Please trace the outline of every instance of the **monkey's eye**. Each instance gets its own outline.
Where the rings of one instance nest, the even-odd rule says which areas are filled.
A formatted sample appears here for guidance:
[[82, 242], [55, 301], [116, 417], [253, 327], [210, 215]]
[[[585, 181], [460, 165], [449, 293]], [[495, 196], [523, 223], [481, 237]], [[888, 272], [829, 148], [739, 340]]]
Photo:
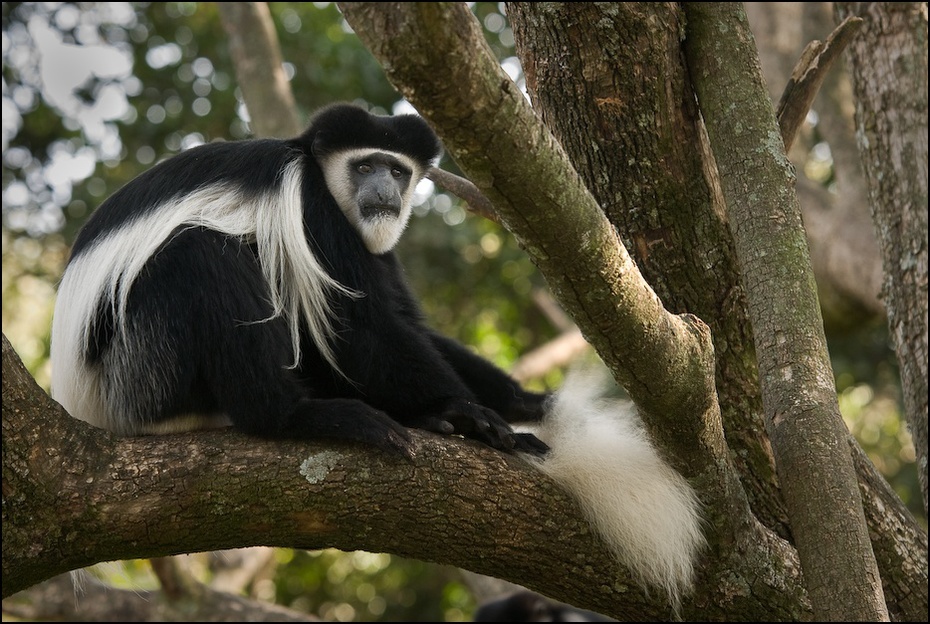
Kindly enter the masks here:
[[357, 166], [357, 171], [363, 174], [367, 174], [372, 173], [373, 169], [371, 165], [367, 163], [362, 163]]
[[391, 175], [396, 179], [403, 177], [403, 171], [397, 168], [392, 168], [391, 171]]

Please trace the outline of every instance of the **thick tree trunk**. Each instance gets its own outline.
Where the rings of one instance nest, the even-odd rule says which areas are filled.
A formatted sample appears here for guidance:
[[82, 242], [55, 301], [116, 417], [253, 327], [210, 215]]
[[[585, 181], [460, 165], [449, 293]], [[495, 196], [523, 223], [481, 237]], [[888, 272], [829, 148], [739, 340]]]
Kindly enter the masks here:
[[[559, 235], [576, 229], [572, 216], [569, 225], [537, 221], [553, 211], [569, 216], [581, 206], [573, 201], [550, 209], [553, 198], [575, 197], [571, 177], [566, 178], [550, 169], [552, 155], [538, 151], [551, 140], [541, 140], [537, 122], [516, 106], [510, 81], [492, 59], [472, 16], [456, 4], [404, 3], [340, 3], [347, 20], [381, 62], [391, 80], [441, 134], [448, 149], [484, 192], [492, 197], [505, 222], [525, 243], [533, 258], [543, 253], [542, 272], [556, 283], [572, 278], [559, 272], [572, 267], [572, 238]], [[779, 590], [763, 598], [759, 592], [775, 577], [759, 577], [759, 573], [774, 562], [771, 549], [778, 550], [769, 533], [759, 533], [744, 513], [729, 480], [712, 483], [697, 477], [710, 514], [709, 529], [721, 549], [706, 558], [705, 580], [691, 604], [698, 618], [714, 618], [713, 611], [724, 607], [728, 618], [746, 617], [750, 597], [761, 600], [783, 615], [767, 612], [765, 619], [788, 617], [781, 609], [790, 609], [791, 598]], [[890, 534], [888, 562], [904, 584], [894, 584], [896, 602], [908, 618], [919, 617], [926, 602], [926, 577], [925, 534], [906, 513], [900, 514], [901, 503], [887, 491], [880, 493], [887, 501], [872, 495], [877, 527], [891, 508], [896, 526], [912, 529]], [[623, 324], [642, 313], [601, 298], [599, 289], [555, 290], [572, 313], [579, 304], [582, 330], [592, 315], [599, 320], [619, 315], [613, 322]], [[662, 351], [640, 341], [624, 344], [625, 329], [610, 340], [611, 332], [595, 324], [594, 341], [615, 367], [633, 369], [635, 362], [663, 361]], [[702, 432], [700, 448], [686, 449], [688, 433], [667, 422], [665, 431], [653, 429], [662, 441], [679, 436], [679, 442], [669, 441], [668, 448], [676, 465], [690, 475], [713, 438]], [[876, 474], [867, 462], [861, 462], [864, 491], [877, 492], [867, 481]], [[897, 555], [907, 551], [912, 574], [903, 574]], [[747, 576], [740, 586], [754, 588], [746, 594], [733, 586], [734, 574]], [[686, 404], [675, 408], [679, 417], [692, 412], [695, 406]], [[544, 242], [559, 249], [553, 258], [546, 254]], [[793, 570], [792, 557], [786, 557], [781, 571]], [[652, 372], [642, 371], [636, 389], [642, 391], [640, 384]], [[586, 269], [604, 275], [597, 267], [602, 258]], [[642, 23], [630, 23], [628, 29], [642, 28]], [[925, 600], [909, 601], [913, 595], [923, 595]], [[530, 230], [522, 219], [533, 218]], [[580, 263], [587, 268], [590, 258]]]
[[[340, 3], [340, 7], [352, 27], [381, 62], [389, 78], [438, 131], [448, 151], [477, 186], [492, 199], [504, 223], [520, 239], [560, 300], [643, 409], [651, 433], [672, 463], [697, 486], [710, 514], [706, 528], [715, 552], [707, 556], [702, 574], [708, 580], [683, 609], [699, 609], [703, 615], [728, 603], [734, 612], [744, 613], [756, 599], [781, 609], [803, 608], [803, 597], [788, 598], [757, 573], [778, 559], [779, 576], [794, 583], [792, 559], [770, 532], [761, 531], [748, 510], [725, 453], [720, 455], [721, 433], [711, 418], [714, 405], [707, 405], [706, 377], [678, 377], [682, 373], [700, 373], [687, 360], [704, 355], [691, 351], [698, 343], [669, 325], [633, 266], [624, 261], [621, 271], [614, 258], [616, 241], [601, 237], [600, 209], [579, 186], [558, 145], [494, 59], [475, 20], [464, 5], [423, 3]], [[752, 592], [735, 591], [725, 579], [735, 574], [752, 576], [745, 581]], [[679, 349], [690, 342], [689, 355]], [[430, 79], [437, 74], [446, 77], [441, 81]], [[679, 343], [669, 351], [667, 341]]]
[[[766, 422], [791, 519], [793, 533], [816, 618], [826, 621], [888, 620], [878, 569], [871, 547], [852, 460], [845, 442], [847, 433], [839, 411], [804, 230], [792, 175], [770, 99], [767, 95], [753, 39], [742, 7], [733, 3], [704, 3], [686, 6], [688, 24], [685, 50], [710, 140], [717, 159], [746, 290], [758, 353]], [[734, 114], [734, 101], [739, 103], [738, 115]]]
[[790, 534], [762, 421], [754, 348], [735, 257], [712, 157], [700, 149], [702, 138], [694, 98], [680, 55], [681, 9], [673, 3], [516, 3], [506, 5], [533, 105], [561, 143], [586, 184], [624, 240], [644, 276], [671, 310], [692, 312], [709, 325], [714, 338], [717, 391], [726, 434], [754, 512], [763, 523], [784, 537]]
[[890, 3], [836, 3], [839, 18], [856, 13], [864, 19], [863, 32], [849, 49], [855, 90], [859, 148], [868, 184], [870, 204], [881, 248], [885, 275], [883, 295], [888, 312], [888, 321], [900, 368], [905, 414], [913, 436], [925, 511], [927, 507], [928, 381], [928, 11], [926, 2]]
[[[882, 277], [881, 256], [869, 213], [866, 188], [856, 146], [850, 81], [840, 62], [828, 73], [813, 106], [818, 118], [817, 130], [831, 148], [836, 192], [830, 192], [818, 181], [810, 179], [806, 174], [805, 164], [813, 147], [810, 127], [803, 131], [789, 154], [796, 168], [798, 179], [798, 191], [823, 313], [827, 329], [844, 330], [861, 327], [864, 322], [884, 316], [884, 307], [879, 297]], [[745, 4], [758, 49], [769, 93], [774, 101], [778, 101], [805, 46], [812, 41], [825, 39], [834, 26], [829, 2], [752, 2]]]

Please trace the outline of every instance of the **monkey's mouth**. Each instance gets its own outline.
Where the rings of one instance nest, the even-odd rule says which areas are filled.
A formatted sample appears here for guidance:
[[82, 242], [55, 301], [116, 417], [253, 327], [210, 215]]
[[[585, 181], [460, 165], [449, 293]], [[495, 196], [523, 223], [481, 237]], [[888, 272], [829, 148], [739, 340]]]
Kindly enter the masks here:
[[400, 214], [400, 206], [385, 204], [376, 203], [372, 204], [367, 204], [360, 206], [361, 216], [367, 220], [373, 220], [396, 219]]

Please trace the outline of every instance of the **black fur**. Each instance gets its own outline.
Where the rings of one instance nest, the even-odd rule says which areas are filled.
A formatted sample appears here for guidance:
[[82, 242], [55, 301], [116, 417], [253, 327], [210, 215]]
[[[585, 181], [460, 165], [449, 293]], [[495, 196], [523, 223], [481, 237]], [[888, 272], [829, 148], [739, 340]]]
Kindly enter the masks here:
[[318, 157], [341, 150], [362, 147], [375, 147], [405, 154], [420, 163], [425, 171], [440, 154], [440, 143], [431, 129], [416, 115], [403, 115], [391, 117], [372, 115], [359, 107], [337, 104], [324, 108], [317, 112], [311, 125], [300, 139], [301, 144], [311, 146], [314, 154]]
[[[277, 191], [285, 167], [299, 160], [305, 240], [329, 276], [361, 297], [330, 291], [335, 337], [330, 343], [340, 371], [326, 360], [305, 323], [301, 323], [301, 358], [296, 368], [289, 329], [284, 317], [275, 317], [254, 239], [198, 226], [179, 226], [149, 259], [131, 286], [121, 335], [113, 303], [103, 295], [87, 323], [91, 332], [79, 359], [89, 372], [87, 382], [105, 386], [104, 397], [130, 397], [130, 407], [117, 417], [157, 424], [188, 413], [224, 414], [243, 432], [273, 438], [353, 440], [409, 454], [408, 427], [475, 438], [498, 449], [543, 453], [547, 447], [530, 434], [514, 434], [507, 422], [541, 419], [545, 395], [525, 391], [503, 372], [454, 341], [435, 333], [426, 325], [394, 253], [371, 254], [328, 190], [317, 157], [347, 149], [373, 148], [401, 153], [420, 164], [424, 173], [440, 152], [439, 142], [426, 123], [416, 116], [376, 117], [357, 107], [341, 104], [319, 112], [304, 135], [292, 140], [263, 140], [215, 143], [193, 148], [158, 165], [136, 178], [103, 203], [83, 228], [74, 245], [71, 262], [111, 240], [138, 219], [166, 210], [166, 203], [212, 185], [226, 185], [249, 197]], [[55, 314], [68, 315], [68, 302], [62, 301]], [[94, 414], [73, 414], [94, 423]]]
[[473, 621], [478, 622], [612, 622], [617, 621], [600, 614], [553, 601], [538, 594], [523, 590], [519, 590], [511, 595], [488, 602], [476, 609]]

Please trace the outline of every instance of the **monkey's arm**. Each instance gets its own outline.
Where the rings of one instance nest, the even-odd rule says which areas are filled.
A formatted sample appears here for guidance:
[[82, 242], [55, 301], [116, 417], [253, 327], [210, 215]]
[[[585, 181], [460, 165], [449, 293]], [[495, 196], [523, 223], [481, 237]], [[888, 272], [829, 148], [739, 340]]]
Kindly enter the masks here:
[[499, 413], [481, 401], [432, 342], [428, 330], [419, 324], [407, 322], [399, 316], [388, 314], [365, 314], [367, 298], [353, 305], [351, 329], [342, 333], [336, 351], [342, 372], [353, 382], [360, 398], [374, 407], [385, 411], [403, 425], [445, 434], [458, 434], [479, 440], [497, 449], [507, 451], [543, 452], [548, 448], [532, 436], [515, 433]]
[[518, 450], [534, 453], [543, 452], [547, 448], [534, 437], [515, 433], [505, 419], [492, 407], [484, 404], [449, 359], [432, 340], [430, 331], [422, 321], [418, 304], [406, 286], [399, 266], [392, 254], [373, 256], [358, 254], [354, 274], [347, 271], [338, 275], [357, 278], [350, 283], [353, 289], [366, 293], [364, 297], [352, 299], [344, 298], [340, 306], [342, 327], [333, 346], [341, 371], [352, 384], [344, 390], [354, 393], [368, 404], [386, 412], [403, 425], [446, 434], [455, 433], [476, 439], [504, 451]]
[[516, 381], [496, 366], [456, 341], [434, 331], [430, 331], [430, 340], [468, 386], [482, 404], [494, 410], [510, 423], [525, 422], [538, 422], [543, 417], [545, 401], [551, 396], [546, 393], [538, 393], [526, 390]]
[[429, 351], [437, 353], [444, 366], [451, 366], [457, 379], [466, 386], [478, 402], [496, 412], [509, 423], [526, 422], [538, 422], [543, 416], [545, 403], [550, 394], [530, 392], [522, 388], [520, 384], [495, 365], [478, 355], [462, 344], [428, 327], [419, 304], [404, 276], [402, 267], [394, 254], [386, 254], [378, 258], [379, 267], [387, 274], [382, 283], [392, 284], [390, 296], [393, 306], [408, 326], [413, 327], [429, 341]]

